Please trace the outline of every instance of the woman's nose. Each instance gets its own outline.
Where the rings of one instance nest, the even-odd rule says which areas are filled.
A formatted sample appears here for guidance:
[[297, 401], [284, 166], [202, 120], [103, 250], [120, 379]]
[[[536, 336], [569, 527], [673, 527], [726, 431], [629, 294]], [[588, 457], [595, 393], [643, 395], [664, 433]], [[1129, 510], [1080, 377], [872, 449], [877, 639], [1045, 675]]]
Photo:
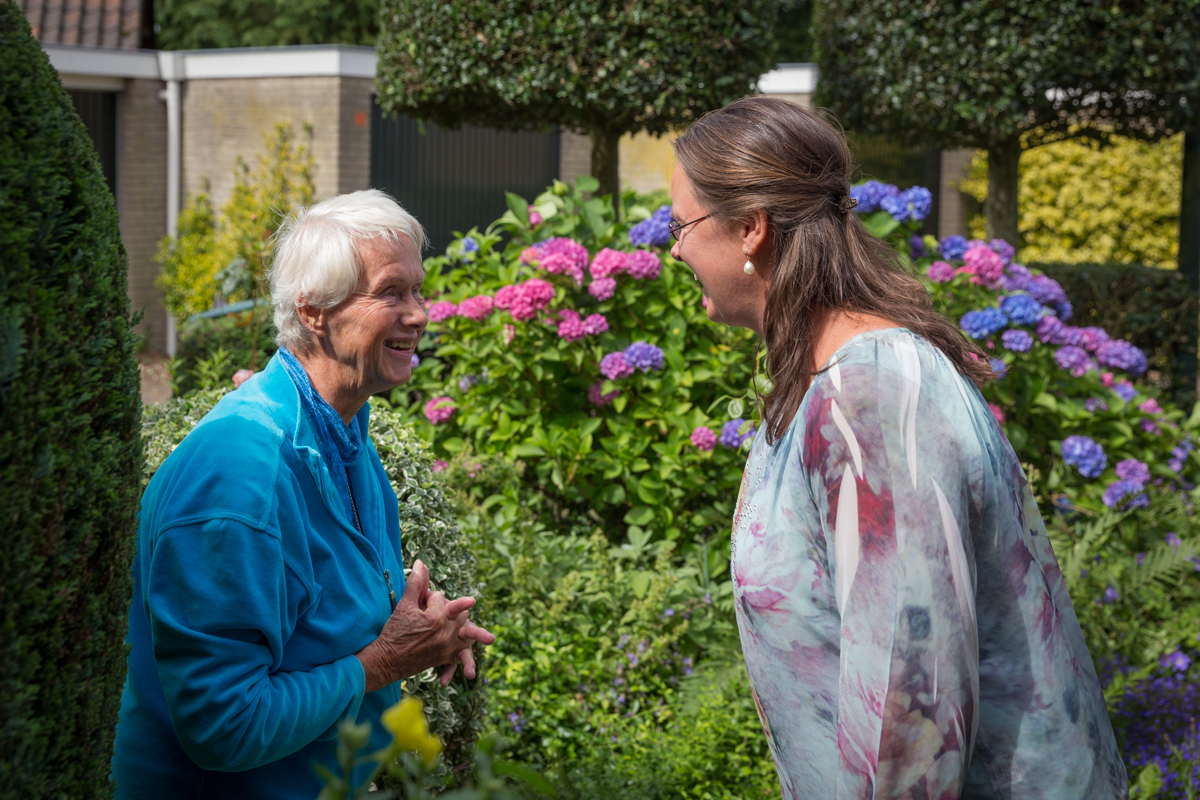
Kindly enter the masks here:
[[670, 249], [670, 255], [677, 260], [681, 260], [679, 254], [680, 242], [676, 240]]

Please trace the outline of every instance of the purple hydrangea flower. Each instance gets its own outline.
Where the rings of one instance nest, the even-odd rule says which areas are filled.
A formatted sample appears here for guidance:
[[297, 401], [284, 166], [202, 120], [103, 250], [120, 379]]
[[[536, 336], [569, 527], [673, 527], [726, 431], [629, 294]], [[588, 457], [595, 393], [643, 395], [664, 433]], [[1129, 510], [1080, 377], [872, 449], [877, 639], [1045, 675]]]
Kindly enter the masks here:
[[1080, 435], [1072, 435], [1063, 440], [1061, 447], [1062, 457], [1066, 463], [1077, 468], [1081, 475], [1088, 478], [1096, 478], [1102, 473], [1107, 463], [1107, 457], [1101, 445], [1089, 437]]
[[1015, 325], [1035, 325], [1042, 316], [1042, 306], [1035, 300], [1027, 294], [1014, 294], [1004, 297], [1000, 302], [1000, 310], [1004, 312]]
[[1143, 484], [1150, 482], [1150, 472], [1147, 464], [1137, 459], [1130, 458], [1119, 461], [1115, 467], [1116, 475], [1120, 480], [1133, 481]]
[[648, 218], [632, 226], [629, 231], [629, 241], [636, 246], [669, 246], [671, 238], [669, 227], [673, 207], [665, 205], [660, 207]]
[[1001, 343], [1007, 349], [1014, 352], [1026, 352], [1031, 349], [1033, 342], [1033, 337], [1028, 331], [1016, 329], [1010, 329], [1003, 332], [1001, 339]]
[[1103, 328], [1094, 327], [1088, 327], [1078, 328], [1083, 339], [1083, 346], [1088, 352], [1093, 353], [1102, 345], [1112, 340]]
[[1007, 267], [1011, 264], [1015, 254], [1015, 248], [1002, 239], [994, 239], [989, 242], [989, 247], [995, 252], [1001, 256], [1004, 266]]
[[967, 312], [960, 320], [960, 327], [971, 337], [975, 339], [984, 339], [994, 335], [1008, 326], [1008, 317], [997, 308], [990, 307]]
[[911, 257], [914, 259], [919, 259], [926, 256], [926, 251], [922, 237], [914, 233], [910, 239], [910, 245]]
[[939, 245], [940, 254], [943, 258], [950, 259], [961, 259], [968, 248], [968, 243], [965, 237], [957, 235], [951, 235], [940, 240]]
[[879, 182], [875, 180], [869, 180], [862, 184], [852, 187], [850, 191], [850, 197], [858, 201], [857, 212], [861, 214], [870, 214], [880, 209], [882, 200], [887, 197], [898, 197], [899, 191], [896, 186]]
[[1024, 291], [1029, 280], [1032, 275], [1029, 269], [1021, 264], [1013, 263], [1006, 268], [1005, 273], [1001, 279], [1001, 283], [1005, 291]]
[[1008, 369], [1007, 365], [1003, 360], [996, 358], [990, 358], [990, 365], [993, 373], [998, 379], [1002, 379], [1006, 376]]
[[736, 449], [748, 440], [752, 439], [755, 433], [755, 429], [752, 424], [745, 434], [740, 434], [739, 430], [746, 421], [742, 418], [737, 418], [727, 422], [723, 425], [719, 440], [721, 444], [732, 449]]
[[1088, 398], [1084, 404], [1086, 410], [1090, 413], [1094, 413], [1098, 410], [1107, 411], [1107, 405], [1103, 400], [1096, 398]]
[[632, 365], [628, 364], [624, 353], [619, 351], [608, 354], [602, 358], [600, 365], [601, 374], [609, 380], [616, 380], [628, 377], [634, 374], [635, 369]]
[[458, 384], [460, 391], [465, 392], [469, 391], [471, 387], [477, 384], [478, 380], [477, 376], [473, 374], [465, 375], [460, 379]]
[[1057, 303], [1061, 303], [1067, 300], [1065, 293], [1060, 284], [1050, 277], [1043, 275], [1031, 275], [1026, 284], [1025, 289], [1034, 299], [1043, 304], [1052, 306]]
[[1138, 393], [1137, 389], [1133, 385], [1127, 381], [1121, 381], [1112, 386], [1112, 390], [1126, 402], [1130, 402], [1135, 398]]
[[664, 358], [663, 351], [655, 345], [639, 341], [628, 346], [624, 351], [624, 357], [627, 364], [644, 372], [651, 369], [660, 370], [664, 365]]
[[1114, 586], [1109, 585], [1103, 594], [1101, 601], [1104, 604], [1110, 604], [1119, 599], [1119, 593]]
[[461, 244], [462, 253], [466, 254], [474, 253], [479, 250], [479, 244], [472, 237], [468, 236], [462, 239]]
[[955, 268], [950, 264], [945, 261], [936, 261], [927, 269], [927, 275], [930, 280], [936, 283], [946, 283], [952, 281], [956, 273]]
[[1189, 667], [1192, 659], [1186, 654], [1181, 651], [1177, 651], [1165, 657], [1159, 663], [1164, 669], [1168, 668], [1173, 669], [1178, 672], [1186, 671]]
[[1085, 350], [1081, 347], [1068, 345], [1060, 348], [1055, 354], [1054, 358], [1059, 367], [1070, 372], [1073, 376], [1078, 377], [1095, 368], [1095, 364]]
[[1133, 508], [1143, 508], [1149, 506], [1149, 499], [1143, 491], [1143, 484], [1137, 481], [1129, 480], [1119, 480], [1109, 484], [1102, 497], [1103, 503], [1108, 507], [1124, 511]]
[[1165, 538], [1165, 543], [1174, 548], [1178, 548], [1181, 543], [1181, 540], [1175, 532], [1169, 532]]
[[1146, 371], [1147, 365], [1146, 357], [1142, 351], [1124, 339], [1117, 339], [1105, 343], [1099, 346], [1096, 351], [1096, 357], [1100, 364], [1107, 367], [1121, 369], [1135, 376], [1140, 375]]
[[1064, 301], [1054, 305], [1055, 312], [1059, 318], [1065, 321], [1070, 320], [1073, 316], [1073, 305], [1068, 301]]

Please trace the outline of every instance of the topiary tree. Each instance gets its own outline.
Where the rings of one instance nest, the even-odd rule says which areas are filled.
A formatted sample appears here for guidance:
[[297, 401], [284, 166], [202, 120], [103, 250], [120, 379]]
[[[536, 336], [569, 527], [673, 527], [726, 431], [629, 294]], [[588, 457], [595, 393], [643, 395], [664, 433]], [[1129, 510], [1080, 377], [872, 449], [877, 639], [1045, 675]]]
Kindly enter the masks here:
[[88, 135], [20, 10], [9, 0], [0, 1], [0, 282], [0, 507], [3, 511], [0, 540], [0, 797], [107, 797], [114, 732], [126, 667], [125, 635], [131, 593], [130, 570], [140, 490], [139, 381], [127, 288], [127, 260], [120, 238], [116, 210]]
[[947, 147], [977, 147], [988, 151], [987, 235], [1017, 243], [1017, 169], [1022, 149], [1070, 137], [1122, 135], [1154, 139], [1185, 129], [1194, 113], [1198, 80], [1193, 58], [1200, 44], [1200, 0], [1160, 0], [1115, 4], [1107, 0], [1073, 0], [1051, 4], [1012, 0], [968, 0], [958, 3], [896, 3], [885, 0], [830, 0], [819, 5], [816, 16], [817, 59], [822, 71], [816, 101], [834, 109], [849, 128]]
[[658, 134], [683, 127], [706, 112], [754, 91], [759, 76], [775, 66], [777, 0], [678, 3], [667, 0], [633, 0], [629, 2], [520, 0], [384, 0], [379, 38], [378, 98], [385, 112], [409, 114], [453, 128], [465, 123], [508, 129], [559, 125], [591, 136], [593, 174], [600, 182], [600, 192], [616, 197], [618, 190], [618, 144], [621, 134], [643, 131]]

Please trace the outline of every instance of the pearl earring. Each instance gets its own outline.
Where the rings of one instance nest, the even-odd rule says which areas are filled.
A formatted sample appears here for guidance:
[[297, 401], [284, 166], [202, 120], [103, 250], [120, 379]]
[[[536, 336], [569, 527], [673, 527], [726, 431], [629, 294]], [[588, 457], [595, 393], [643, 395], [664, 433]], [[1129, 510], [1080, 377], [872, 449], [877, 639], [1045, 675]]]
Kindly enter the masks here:
[[755, 270], [754, 266], [750, 260], [746, 260], [743, 270], [746, 275], [752, 275]]

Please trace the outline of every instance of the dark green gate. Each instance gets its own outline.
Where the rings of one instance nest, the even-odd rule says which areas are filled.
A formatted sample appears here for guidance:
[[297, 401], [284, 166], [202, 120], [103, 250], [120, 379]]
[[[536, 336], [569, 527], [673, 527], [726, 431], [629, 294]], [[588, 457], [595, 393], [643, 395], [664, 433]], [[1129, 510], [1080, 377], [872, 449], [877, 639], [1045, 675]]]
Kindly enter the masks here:
[[475, 225], [482, 229], [506, 212], [505, 191], [511, 191], [531, 200], [559, 176], [559, 136], [556, 128], [546, 132], [510, 132], [467, 126], [455, 131], [401, 116], [385, 118], [378, 104], [374, 103], [371, 133], [371, 186], [390, 193], [427, 228], [432, 252], [441, 252], [451, 240], [454, 231], [464, 232]]
[[68, 94], [88, 133], [96, 150], [102, 173], [115, 198], [117, 192], [116, 170], [117, 162], [117, 93], [110, 92], [69, 90]]
[[897, 185], [902, 189], [915, 185], [919, 185], [929, 189], [932, 195], [932, 208], [921, 229], [921, 233], [938, 236], [938, 221], [941, 199], [941, 149], [901, 145], [888, 141], [885, 137], [849, 134], [849, 139], [854, 160], [858, 166], [860, 175], [854, 175], [855, 182], [861, 179], [874, 179]]

